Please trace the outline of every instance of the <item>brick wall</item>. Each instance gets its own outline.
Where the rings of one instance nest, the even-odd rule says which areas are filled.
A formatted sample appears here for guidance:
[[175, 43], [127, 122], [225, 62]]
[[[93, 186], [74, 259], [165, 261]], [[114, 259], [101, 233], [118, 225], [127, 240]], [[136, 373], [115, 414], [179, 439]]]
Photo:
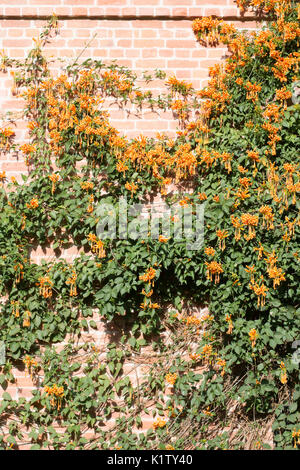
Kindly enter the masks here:
[[[15, 58], [23, 58], [32, 45], [32, 37], [37, 37], [47, 18], [55, 11], [59, 19], [60, 33], [46, 48], [47, 57], [60, 57], [71, 63], [81, 52], [87, 42], [87, 49], [82, 53], [81, 58], [91, 57], [109, 62], [116, 59], [118, 64], [127, 66], [139, 73], [145, 70], [152, 71], [159, 67], [170, 75], [175, 73], [178, 78], [192, 82], [196, 88], [201, 88], [207, 83], [208, 67], [221, 60], [227, 52], [223, 47], [205, 48], [196, 41], [191, 26], [194, 17], [214, 15], [232, 21], [238, 28], [257, 28], [256, 18], [248, 14], [242, 18], [233, 0], [50, 0], [0, 0], [0, 49], [4, 49], [8, 56]], [[158, 131], [174, 134], [178, 125], [170, 113], [162, 113], [159, 118], [155, 113], [146, 111], [137, 116], [127, 111], [110, 108], [111, 117], [114, 124], [120, 131], [133, 136], [143, 133], [152, 136]], [[22, 100], [11, 95], [12, 82], [9, 74], [0, 73], [0, 93], [1, 115], [7, 111], [20, 111], [22, 107]], [[7, 390], [14, 398], [31, 396], [31, 390], [40, 384], [34, 382], [25, 374], [24, 367], [20, 361], [14, 370], [17, 380], [17, 384], [10, 384]], [[20, 180], [20, 174], [26, 172], [26, 166], [21, 155], [0, 153], [0, 172], [5, 171], [7, 176], [15, 176]], [[110, 341], [105, 332], [105, 324], [95, 315], [99, 330], [86, 338], [87, 341], [94, 341], [97, 346], [105, 344]], [[26, 138], [26, 123], [18, 122], [16, 130], [17, 142]], [[33, 254], [33, 259], [38, 262], [52, 253], [38, 248]], [[156, 80], [151, 87], [160, 91], [164, 84]], [[146, 428], [152, 425], [152, 421], [147, 418], [143, 424]], [[53, 68], [59, 68], [59, 62], [54, 62]], [[75, 255], [68, 252], [70, 258]], [[27, 447], [24, 442], [21, 448]]]
[[[171, 75], [175, 73], [178, 78], [192, 82], [197, 89], [201, 88], [207, 83], [208, 67], [221, 60], [226, 55], [226, 49], [221, 47], [207, 48], [196, 42], [191, 26], [194, 17], [213, 15], [232, 22], [239, 28], [257, 28], [256, 18], [248, 13], [243, 17], [233, 0], [42, 0], [0, 0], [0, 50], [4, 50], [10, 57], [21, 59], [31, 49], [33, 37], [37, 37], [47, 18], [55, 11], [59, 19], [60, 35], [52, 40], [46, 49], [47, 56], [54, 59], [58, 57], [71, 64], [80, 53], [82, 60], [88, 57], [109, 62], [116, 60], [118, 64], [127, 66], [140, 74], [145, 70], [150, 71], [161, 69]], [[178, 125], [170, 113], [161, 113], [160, 118], [154, 113], [146, 110], [138, 116], [128, 110], [121, 111], [117, 108], [110, 107], [111, 120], [120, 131], [132, 136], [138, 136], [141, 132], [154, 137], [157, 131], [174, 134]], [[0, 118], [6, 110], [21, 111], [23, 101], [11, 95], [12, 80], [9, 74], [0, 73]], [[8, 176], [27, 170], [21, 157], [17, 163], [15, 156], [0, 156], [0, 171], [6, 171]], [[26, 123], [18, 122], [16, 135], [19, 142], [26, 138]], [[161, 90], [164, 84], [156, 80], [151, 85], [152, 89]], [[53, 62], [53, 68], [60, 68], [60, 62]]]

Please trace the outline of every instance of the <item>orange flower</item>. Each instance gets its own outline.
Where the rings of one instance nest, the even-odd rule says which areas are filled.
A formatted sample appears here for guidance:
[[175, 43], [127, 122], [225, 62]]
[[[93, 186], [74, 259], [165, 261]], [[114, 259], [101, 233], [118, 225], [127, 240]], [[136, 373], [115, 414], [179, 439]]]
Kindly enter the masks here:
[[72, 269], [72, 275], [66, 280], [66, 284], [69, 285], [70, 285], [70, 296], [77, 296], [77, 292], [76, 283], [77, 277], [76, 273], [74, 269]]
[[35, 121], [30, 121], [27, 126], [31, 131], [38, 127], [40, 125]]
[[44, 389], [47, 395], [53, 397], [50, 402], [51, 405], [54, 406], [56, 405], [58, 410], [61, 408], [62, 400], [64, 396], [64, 389], [62, 386], [58, 387], [55, 383], [52, 387], [48, 386], [45, 386]]
[[29, 144], [22, 144], [24, 145], [20, 146], [20, 150], [25, 154], [27, 155], [28, 154], [33, 153], [36, 149], [37, 148], [33, 145]]
[[124, 174], [129, 167], [124, 163], [125, 162], [120, 161], [116, 164], [116, 168], [118, 172], [123, 172]]
[[10, 127], [6, 128], [5, 128], [1, 130], [0, 129], [1, 134], [2, 132], [4, 136], [8, 138], [9, 138], [16, 134], [15, 133]]
[[198, 198], [202, 201], [206, 200], [207, 199], [207, 195], [204, 193], [198, 193]]
[[210, 407], [209, 405], [206, 409], [202, 410], [202, 413], [206, 415], [207, 416], [212, 416], [212, 412], [210, 411]]
[[250, 287], [258, 297], [258, 308], [261, 304], [261, 307], [263, 307], [265, 303], [265, 300], [266, 294], [268, 291], [269, 290], [263, 283], [260, 285], [256, 283], [251, 283], [250, 281]]
[[259, 154], [257, 151], [247, 151], [248, 158], [250, 158], [254, 163], [254, 167], [256, 163], [260, 161]]
[[52, 191], [51, 189], [52, 194], [54, 193], [55, 189], [55, 185], [59, 180], [59, 175], [55, 174], [51, 174], [53, 175], [48, 175], [48, 177], [52, 183]]
[[262, 227], [264, 227], [266, 222], [266, 224], [267, 229], [274, 229], [273, 218], [274, 220], [274, 215], [270, 206], [264, 205], [259, 210], [259, 211], [263, 216], [263, 223]]
[[285, 101], [291, 98], [292, 97], [292, 93], [291, 91], [286, 89], [286, 86], [285, 86], [280, 89], [276, 90], [275, 99], [278, 101]]
[[257, 226], [258, 224], [259, 219], [258, 216], [250, 214], [251, 213], [243, 213], [241, 216], [241, 221], [243, 225], [248, 226], [248, 235], [249, 236], [245, 235], [245, 239], [248, 240], [253, 239], [255, 236], [255, 231], [253, 227]]
[[241, 233], [242, 224], [239, 219], [238, 217], [233, 217], [235, 216], [231, 215], [231, 220], [232, 224], [235, 229], [235, 240], [238, 241], [240, 239]]
[[132, 182], [130, 183], [131, 182], [126, 182], [125, 187], [127, 190], [131, 192], [131, 197], [133, 197], [133, 195], [136, 191], [138, 187], [139, 186]]
[[23, 326], [25, 327], [29, 327], [30, 325], [30, 320], [31, 312], [27, 311], [25, 311], [24, 314]]
[[215, 261], [213, 261], [209, 263], [205, 262], [205, 263], [207, 267], [207, 279], [211, 281], [213, 281], [213, 276], [215, 276], [215, 284], [218, 283], [219, 283], [220, 278], [220, 274], [224, 272], [222, 267], [221, 264]]
[[207, 256], [212, 256], [212, 258], [215, 254], [215, 249], [212, 247], [206, 247], [204, 250], [204, 251]]
[[169, 238], [162, 236], [164, 235], [159, 235], [159, 242], [164, 243], [166, 243], [169, 239]]
[[248, 81], [244, 86], [247, 91], [246, 99], [250, 100], [254, 103], [256, 102], [258, 98], [258, 94], [261, 90], [261, 85], [254, 83], [253, 85], [252, 83]]
[[13, 301], [12, 299], [11, 303], [12, 309], [12, 314], [17, 318], [19, 318], [20, 314], [20, 312], [19, 301]]
[[228, 329], [226, 333], [229, 334], [231, 334], [233, 330], [233, 323], [231, 317], [232, 316], [227, 314], [225, 318], [225, 321], [228, 322]]
[[225, 374], [226, 360], [219, 358], [218, 358], [216, 362], [216, 365], [222, 368], [221, 373], [220, 375], [223, 376]]
[[254, 283], [254, 274], [256, 271], [255, 266], [249, 266], [247, 264], [245, 270], [246, 272], [251, 274], [251, 278], [250, 282], [253, 283]]
[[139, 277], [139, 279], [145, 282], [149, 282], [149, 283], [155, 278], [156, 274], [156, 270], [154, 268], [150, 267], [144, 274]]
[[[300, 444], [300, 428], [297, 432], [295, 428], [292, 432], [292, 437], [294, 441], [294, 447], [296, 450], [298, 444], [299, 446]], [[299, 8], [299, 13], [298, 17], [300, 18], [300, 10]]]
[[171, 446], [173, 445], [167, 444], [165, 447], [166, 450], [175, 450], [175, 447]]
[[255, 330], [254, 328], [250, 330], [249, 335], [251, 343], [252, 348], [254, 348], [256, 341], [258, 337], [258, 332], [257, 334], [256, 328]]
[[187, 207], [189, 204], [189, 199], [187, 198], [185, 199], [183, 199], [179, 201], [179, 205], [182, 207]]
[[182, 320], [189, 326], [192, 325], [199, 326], [201, 322], [202, 321], [198, 318], [194, 316], [190, 315], [186, 318]]
[[163, 428], [166, 424], [166, 420], [159, 417], [154, 421], [153, 426], [153, 427], [156, 431], [157, 428]]
[[201, 354], [193, 353], [192, 352], [189, 356], [191, 360], [196, 361], [197, 361], [201, 358]]
[[39, 206], [39, 202], [37, 198], [32, 198], [29, 204], [27, 203], [26, 202], [26, 207], [30, 209], [31, 208], [37, 208]]
[[96, 236], [93, 234], [89, 234], [88, 239], [90, 241], [91, 245], [92, 252], [93, 252], [97, 254], [99, 258], [103, 258], [107, 255], [106, 254], [104, 247], [104, 243], [100, 240], [98, 240]]
[[39, 282], [38, 285], [40, 288], [40, 296], [41, 294], [44, 298], [48, 298], [52, 297], [52, 291], [53, 283], [48, 275], [43, 277], [39, 278]]
[[94, 188], [94, 184], [92, 182], [88, 181], [84, 182], [80, 182], [82, 183], [80, 184], [82, 189], [85, 190], [92, 190]]
[[225, 238], [229, 236], [228, 231], [224, 230], [217, 229], [216, 234], [219, 239], [219, 248], [223, 251], [225, 248]]
[[280, 380], [282, 384], [286, 384], [287, 382], [287, 372], [284, 362], [281, 361], [280, 367], [281, 371]]
[[17, 263], [14, 267], [14, 269], [16, 272], [17, 273], [15, 281], [17, 283], [19, 283], [22, 278], [23, 280], [23, 265], [21, 263]]
[[277, 268], [275, 265], [274, 267], [272, 267], [268, 270], [268, 274], [270, 279], [273, 279], [273, 288], [275, 289], [277, 285], [278, 285], [283, 281], [286, 279], [284, 274], [281, 268]]
[[171, 374], [173, 373], [168, 373], [165, 378], [166, 382], [171, 385], [174, 385], [178, 377], [179, 376], [175, 373]]
[[242, 173], [243, 174], [247, 173], [249, 171], [241, 165], [238, 166], [238, 171]]
[[210, 361], [211, 357], [214, 353], [213, 354], [213, 349], [211, 344], [205, 344], [202, 349], [201, 354], [205, 361]]
[[[32, 378], [32, 367], [37, 367], [38, 365], [37, 361], [32, 358], [28, 355], [27, 354], [23, 360], [24, 365], [25, 363], [25, 370]], [[25, 374], [26, 376], [26, 373]]]

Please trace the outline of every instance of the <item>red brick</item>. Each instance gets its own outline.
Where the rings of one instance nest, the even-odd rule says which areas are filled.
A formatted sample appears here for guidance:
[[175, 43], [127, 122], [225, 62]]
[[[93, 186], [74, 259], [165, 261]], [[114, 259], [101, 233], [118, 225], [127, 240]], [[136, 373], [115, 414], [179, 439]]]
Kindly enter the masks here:
[[141, 30], [141, 37], [144, 38], [150, 38], [152, 39], [157, 37], [157, 31], [153, 29], [144, 29], [146, 30]]
[[204, 12], [204, 8], [190, 8], [189, 11], [189, 16], [192, 17], [200, 17], [205, 16]]
[[120, 47], [124, 47], [128, 48], [132, 46], [132, 40], [128, 39], [123, 39], [118, 41], [117, 40], [117, 45]]
[[178, 29], [178, 31], [175, 31], [175, 38], [188, 38], [192, 37], [192, 33], [191, 29], [185, 29], [187, 30], [182, 29]]
[[139, 129], [144, 130], [164, 130], [168, 129], [168, 123], [166, 120], [165, 122], [161, 120], [155, 119], [157, 120], [151, 121], [141, 120], [137, 122], [137, 125]]
[[104, 8], [100, 8], [100, 7], [95, 8], [91, 7], [90, 9], [89, 7], [89, 16], [104, 16], [105, 11]]
[[[134, 16], [136, 16], [137, 13], [135, 8], [123, 8], [119, 11], [119, 15], [124, 17], [129, 16], [129, 17]], [[142, 13], [139, 14], [142, 15]]]
[[114, 123], [118, 129], [123, 130], [131, 130], [135, 128], [135, 122], [129, 121], [130, 120], [123, 121], [119, 121], [115, 120]]
[[[44, 6], [46, 2], [47, 3], [52, 6], [53, 5], [61, 5], [62, 3], [62, 1], [60, 0], [47, 0], [49, 1], [43, 0], [30, 0], [30, 5], [37, 5]], [[28, 3], [25, 0], [24, 5]], [[18, 0], [18, 4], [19, 2], [21, 0]]]
[[119, 60], [118, 61], [118, 65], [130, 68], [132, 68], [132, 66], [133, 64], [131, 60], [125, 59], [121, 59]]
[[146, 49], [142, 50], [142, 57], [145, 58], [150, 58], [157, 57], [158, 53], [157, 55], [157, 49], [153, 48], [149, 49]]
[[31, 26], [30, 22], [31, 21], [19, 19], [21, 20], [2, 20], [0, 23], [1, 28], [17, 27], [27, 29], [25, 28], [29, 28]]
[[164, 68], [166, 64], [164, 60], [152, 59], [143, 59], [145, 60], [140, 60], [136, 62], [136, 67], [139, 68], [147, 69], [151, 68], [155, 69], [158, 68]]
[[32, 41], [28, 39], [4, 39], [3, 42], [3, 46], [6, 47], [28, 47], [33, 45]]
[[21, 16], [21, 9], [19, 8], [11, 8], [7, 7], [6, 9], [5, 7], [5, 16]]
[[208, 58], [217, 58], [219, 59], [223, 57], [228, 51], [227, 49], [209, 49], [208, 48], [207, 53]]
[[95, 27], [94, 21], [89, 19], [81, 19], [79, 20], [67, 20], [66, 23], [66, 27], [69, 28], [74, 29], [74, 28], [78, 29], [83, 28], [87, 28], [91, 29], [91, 28]]
[[108, 50], [106, 49], [93, 49], [93, 56], [96, 57], [106, 57], [108, 53]]
[[68, 47], [82, 47], [84, 45], [85, 41], [82, 39], [72, 39], [68, 41], [67, 44]]
[[72, 8], [72, 16], [87, 16], [87, 12], [88, 12], [87, 8], [86, 8], [80, 7], [82, 8]]
[[171, 16], [171, 9], [169, 8], [156, 8], [156, 15], [159, 16]]
[[174, 52], [172, 50], [168, 49], [159, 49], [158, 53], [160, 57], [173, 57]]
[[160, 0], [132, 0], [132, 4], [136, 6], [143, 6], [147, 5], [156, 6], [160, 4]]
[[135, 40], [134, 41], [134, 47], [139, 48], [159, 47], [165, 47], [165, 41], [161, 39], [155, 39], [151, 40], [143, 39], [137, 39]]
[[118, 7], [114, 8], [110, 8], [108, 7], [105, 12], [106, 16], [113, 16], [117, 17], [120, 16], [120, 9]]
[[178, 40], [172, 39], [174, 40], [167, 40], [166, 43], [166, 47], [173, 48], [185, 48], [190, 49], [194, 47], [195, 47], [195, 41], [191, 40]]
[[158, 20], [136, 20], [135, 23], [135, 27], [138, 28], [146, 28], [155, 29], [159, 30], [159, 29], [163, 28], [163, 22]]
[[172, 10], [172, 16], [186, 16], [188, 15], [188, 11], [187, 8], [175, 8], [173, 9]]
[[[213, 0], [209, 1], [205, 0], [194, 0], [195, 5], [204, 6], [206, 6], [208, 4], [224, 6], [224, 5], [228, 4], [228, 0]], [[229, 2], [230, 4], [230, 1]]]
[[[22, 6], [27, 4], [27, 0], [16, 0], [14, 1], [15, 5], [16, 6]], [[1, 0], [1, 4], [4, 5], [11, 5], [12, 3], [12, 1], [10, 0]]]
[[19, 162], [6, 162], [2, 164], [2, 171], [6, 171], [8, 172], [15, 171], [17, 167], [18, 171], [26, 173], [28, 169], [27, 165], [23, 162], [17, 161]]
[[173, 7], [178, 5], [179, 6], [192, 6], [193, 4], [193, 0], [163, 0], [162, 4], [164, 5], [162, 6], [171, 6]]
[[192, 21], [188, 20], [181, 20], [180, 23], [177, 21], [175, 21], [169, 20], [167, 26], [168, 24], [168, 28], [172, 29], [173, 28], [178, 30], [179, 29], [190, 29], [192, 26]]
[[222, 15], [222, 13], [220, 8], [205, 8], [204, 11], [204, 15], [207, 16], [217, 16], [217, 17]]
[[117, 58], [124, 57], [125, 53], [124, 55], [124, 50], [122, 49], [111, 49], [107, 52], [109, 52], [109, 57], [112, 58]]
[[204, 60], [201, 60], [200, 63], [201, 68], [209, 69], [207, 68], [213, 66], [216, 62], [216, 60], [214, 59], [208, 59]]
[[23, 36], [24, 32], [25, 31], [19, 28], [17, 30], [17, 28], [15, 29], [9, 29], [7, 32], [7, 36], [10, 37], [18, 37]]
[[181, 68], [191, 68], [191, 69], [195, 66], [195, 62], [190, 60], [171, 60], [173, 61], [168, 61], [167, 67], [170, 69]]
[[126, 30], [120, 29], [115, 31], [114, 32], [114, 36], [118, 38], [131, 38], [133, 35], [133, 31], [129, 30]]
[[[187, 51], [183, 49], [179, 50], [174, 50], [175, 56], [177, 58], [183, 59], [182, 58], [186, 59], [190, 59], [191, 51]], [[196, 63], [195, 61], [193, 66], [195, 67]]]
[[69, 16], [71, 13], [71, 9], [68, 7], [55, 7], [55, 8], [51, 10], [51, 15], [53, 12], [58, 16]]
[[136, 57], [140, 57], [140, 50], [138, 49], [129, 49], [125, 50], [125, 53], [126, 57], [130, 57], [132, 58]]
[[[64, 0], [64, 5], [68, 5], [72, 6], [76, 5], [77, 6], [81, 6], [94, 5], [96, 1], [92, 0]], [[96, 3], [105, 4], [105, 0], [102, 0], [98, 2], [98, 0], [97, 1]], [[59, 3], [63, 3], [59, 0]], [[113, 1], [114, 0], [111, 0], [111, 4]], [[43, 0], [44, 2], [45, 4], [45, 0]], [[52, 0], [51, 0], [51, 4], [52, 2]]]
[[[108, 6], [112, 5], [116, 5], [123, 6], [124, 4], [124, 0], [96, 0], [96, 4], [97, 6], [101, 6], [108, 5]], [[69, 0], [71, 1], [73, 0]]]
[[[235, 17], [239, 17], [240, 15], [239, 9], [237, 8], [228, 8], [224, 7], [226, 8], [222, 8], [222, 16]], [[248, 17], [248, 14], [247, 15]]]
[[178, 78], [186, 80], [191, 78], [191, 74], [192, 74], [191, 70], [175, 70], [175, 74]]

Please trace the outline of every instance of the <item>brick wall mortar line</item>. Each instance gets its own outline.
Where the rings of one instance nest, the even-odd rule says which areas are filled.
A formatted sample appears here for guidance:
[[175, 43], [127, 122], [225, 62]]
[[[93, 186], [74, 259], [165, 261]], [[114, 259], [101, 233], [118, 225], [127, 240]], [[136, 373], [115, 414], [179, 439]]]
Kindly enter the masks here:
[[[141, 16], [135, 15], [124, 15], [120, 16], [110, 15], [62, 15], [57, 15], [58, 21], [69, 20], [75, 21], [78, 20], [101, 20], [124, 21], [132, 20], [133, 21], [152, 21], [191, 21], [197, 18], [203, 17], [204, 15], [176, 16], [163, 16], [145, 15]], [[249, 21], [259, 21], [259, 22], [268, 20], [268, 16], [243, 16], [209, 15], [218, 19], [222, 19], [226, 21], [248, 22]], [[49, 15], [0, 15], [0, 20], [47, 20], [52, 17]]]

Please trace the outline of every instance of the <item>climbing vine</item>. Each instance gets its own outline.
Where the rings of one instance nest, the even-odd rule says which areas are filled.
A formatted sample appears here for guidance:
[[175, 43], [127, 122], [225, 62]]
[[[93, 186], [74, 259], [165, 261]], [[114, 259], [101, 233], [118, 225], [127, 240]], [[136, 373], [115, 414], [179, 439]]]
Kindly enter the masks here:
[[[251, 7], [269, 16], [268, 25], [251, 33], [237, 30], [234, 26], [214, 18], [195, 19], [192, 31], [203, 45], [225, 44], [229, 51], [227, 60], [210, 68], [210, 82], [204, 90], [194, 90], [192, 85], [159, 71], [143, 77], [165, 79], [166, 93], [155, 95], [136, 86], [136, 75], [125, 68], [89, 59], [66, 66], [60, 76], [53, 76], [42, 49], [58, 31], [57, 18], [51, 18], [24, 62], [1, 55], [1, 71], [13, 71], [13, 94], [23, 98], [29, 138], [24, 144], [15, 142], [13, 125], [3, 125], [0, 131], [1, 151], [22, 153], [29, 170], [22, 183], [0, 172], [0, 293], [1, 297], [0, 336], [6, 347], [6, 363], [0, 367], [0, 384], [4, 390], [0, 404], [0, 448], [16, 449], [28, 444], [34, 449], [48, 448], [59, 449], [190, 449], [265, 448], [263, 428], [271, 422], [274, 448], [294, 449], [299, 446], [299, 327], [299, 152], [299, 11], [295, 2], [287, 0], [239, 1], [241, 9]], [[113, 213], [118, 214], [120, 201], [125, 199], [130, 207], [159, 195], [168, 206], [177, 208], [171, 219], [171, 234], [161, 233], [154, 239], [147, 232], [141, 237], [99, 237], [96, 226], [106, 218], [97, 211], [100, 204], [109, 204]], [[179, 126], [176, 139], [160, 134], [155, 138], [123, 136], [111, 125], [106, 107], [107, 100], [160, 110], [172, 110]], [[186, 240], [176, 238], [176, 218], [185, 207], [193, 213], [205, 202], [203, 244], [195, 251]], [[30, 398], [13, 399], [5, 389], [16, 381], [13, 370], [22, 365], [37, 386]], [[96, 333], [102, 323], [119, 334], [118, 339], [111, 339], [105, 346], [91, 339], [90, 332]], [[37, 247], [53, 249], [53, 260], [36, 264], [31, 255]], [[79, 252], [71, 264], [60, 255], [71, 246]], [[193, 315], [194, 306], [208, 307], [209, 313]], [[147, 432], [142, 422], [148, 414], [154, 421]]]

